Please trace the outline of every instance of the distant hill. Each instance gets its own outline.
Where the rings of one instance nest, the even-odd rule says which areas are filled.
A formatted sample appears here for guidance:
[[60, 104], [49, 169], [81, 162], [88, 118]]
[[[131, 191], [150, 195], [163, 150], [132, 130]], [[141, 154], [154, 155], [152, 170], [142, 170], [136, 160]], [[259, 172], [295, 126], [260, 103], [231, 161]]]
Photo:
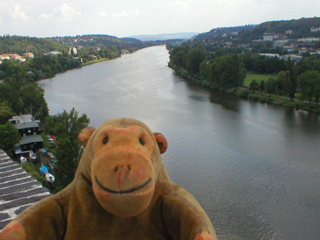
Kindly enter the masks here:
[[53, 37], [49, 39], [65, 44], [74, 45], [79, 45], [89, 47], [95, 47], [112, 46], [116, 46], [125, 44], [129, 44], [133, 43], [134, 44], [141, 43], [141, 41], [137, 39], [129, 38], [120, 38], [113, 36], [102, 34], [94, 34], [90, 35], [81, 35], [73, 36], [57, 37]]
[[124, 48], [132, 50], [136, 50], [142, 46], [143, 46], [142, 41], [137, 39], [131, 38], [118, 38], [114, 36], [95, 34], [97, 35], [86, 35], [55, 37], [45, 38], [41, 38], [18, 36], [13, 36], [7, 35], [0, 37], [0, 54], [15, 53], [21, 55], [24, 53], [31, 52], [38, 56], [51, 51], [68, 52], [69, 47], [79, 45], [83, 47], [102, 47], [106, 48], [113, 47], [117, 48], [118, 47]]
[[68, 49], [65, 45], [52, 41], [48, 39], [38, 38], [33, 37], [11, 36], [8, 35], [0, 37], [0, 54], [11, 53], [15, 53], [21, 55], [24, 53], [31, 52], [35, 54], [36, 55], [41, 55], [45, 52], [54, 51], [52, 50], [63, 52], [63, 51], [67, 51]]
[[245, 26], [227, 27], [225, 27], [215, 28], [208, 32], [200, 34], [195, 37], [195, 40], [199, 40], [200, 41], [205, 39], [214, 38], [221, 36], [224, 34], [228, 34], [244, 31], [249, 31], [255, 27], [257, 25], [247, 25]]
[[287, 29], [292, 31], [288, 37], [291, 38], [315, 37], [320, 37], [320, 31], [315, 32], [311, 32], [311, 27], [320, 27], [320, 18], [315, 17], [313, 18], [303, 18], [296, 20], [289, 20], [273, 21], [265, 22], [256, 26], [250, 31], [243, 32], [242, 38], [250, 38], [251, 40], [256, 39], [261, 39], [264, 33], [269, 33], [286, 34]]
[[142, 41], [153, 41], [162, 40], [179, 39], [189, 39], [198, 34], [199, 33], [192, 32], [188, 32], [186, 33], [171, 33], [165, 34], [147, 35], [137, 35], [127, 37], [129, 38], [133, 38], [138, 39]]
[[315, 17], [313, 18], [303, 18], [296, 20], [291, 20], [271, 21], [262, 23], [258, 25], [250, 25], [234, 27], [215, 28], [208, 32], [204, 33], [198, 35], [195, 39], [201, 41], [207, 39], [211, 39], [223, 36], [223, 34], [230, 34], [238, 32], [238, 36], [239, 40], [243, 42], [247, 42], [251, 41], [255, 39], [262, 39], [264, 33], [286, 34], [286, 31], [291, 30], [287, 37], [292, 39], [307, 37], [320, 37], [320, 31], [312, 32], [310, 28], [316, 28], [320, 27], [320, 17]]

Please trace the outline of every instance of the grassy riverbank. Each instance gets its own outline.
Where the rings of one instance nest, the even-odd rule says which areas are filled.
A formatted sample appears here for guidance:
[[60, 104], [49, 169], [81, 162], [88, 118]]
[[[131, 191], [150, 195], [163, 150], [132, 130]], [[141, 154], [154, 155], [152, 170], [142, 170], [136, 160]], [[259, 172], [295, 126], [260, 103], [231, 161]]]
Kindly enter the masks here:
[[86, 62], [87, 63], [82, 63], [82, 66], [85, 66], [101, 62], [106, 61], [111, 59], [109, 58], [101, 58], [99, 59], [98, 59]]
[[[215, 89], [229, 94], [236, 95], [242, 98], [263, 103], [275, 104], [283, 106], [295, 108], [297, 110], [302, 110], [316, 113], [320, 113], [320, 105], [312, 104], [305, 101], [299, 100], [298, 98], [291, 101], [288, 97], [284, 96], [279, 96], [272, 94], [257, 91], [253, 92], [248, 89], [248, 87], [253, 80], [256, 80], [259, 84], [262, 80], [266, 81], [274, 75], [262, 74], [256, 74], [248, 73], [245, 79], [244, 87], [234, 88], [226, 90], [221, 88]], [[204, 85], [199, 81], [195, 78], [189, 75], [182, 76], [181, 72], [174, 71], [179, 75], [188, 81], [190, 81], [196, 84], [204, 87], [210, 89]], [[296, 94], [299, 96], [299, 93]]]
[[282, 96], [278, 96], [261, 92], [256, 92], [254, 93], [245, 88], [240, 88], [238, 89], [231, 89], [226, 91], [227, 93], [239, 96], [240, 97], [246, 99], [263, 103], [275, 104], [283, 106], [295, 108], [297, 110], [302, 110], [310, 112], [319, 113], [320, 113], [320, 105], [312, 104], [307, 103], [307, 102], [296, 99], [292, 101], [287, 97]]
[[244, 81], [244, 85], [246, 86], [249, 86], [252, 81], [252, 80], [256, 80], [259, 84], [262, 80], [263, 81], [267, 82], [266, 81], [274, 75], [268, 74], [261, 74], [247, 73], [246, 77]]

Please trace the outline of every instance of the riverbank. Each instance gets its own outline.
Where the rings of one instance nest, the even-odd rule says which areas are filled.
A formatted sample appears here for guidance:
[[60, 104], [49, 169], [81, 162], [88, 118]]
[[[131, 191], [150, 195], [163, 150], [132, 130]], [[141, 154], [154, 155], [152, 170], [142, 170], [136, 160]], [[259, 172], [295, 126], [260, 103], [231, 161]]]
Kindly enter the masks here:
[[[230, 94], [235, 95], [243, 99], [245, 99], [259, 102], [279, 105], [287, 107], [291, 107], [297, 110], [301, 110], [310, 112], [315, 113], [320, 113], [320, 105], [312, 104], [308, 103], [308, 102], [297, 99], [290, 100], [290, 98], [283, 96], [278, 96], [273, 94], [262, 92], [255, 91], [255, 92], [249, 90], [247, 86], [242, 87], [229, 89], [227, 90], [220, 88], [215, 90], [223, 92]], [[207, 86], [202, 84], [202, 82], [195, 78], [189, 75], [183, 76], [173, 69], [176, 74], [181, 77], [187, 81], [191, 82], [194, 84], [199, 85], [207, 89], [211, 90], [211, 88]]]
[[113, 58], [109, 59], [111, 58], [102, 58], [95, 60], [89, 61], [85, 63], [82, 63], [81, 67], [82, 65], [82, 67], [85, 66], [91, 65], [97, 63], [110, 60], [113, 60], [117, 58], [121, 57], [120, 55], [119, 57]]
[[301, 101], [297, 99], [291, 100], [287, 97], [282, 96], [278, 96], [261, 92], [257, 92], [253, 93], [253, 92], [246, 88], [237, 89], [233, 89], [225, 91], [227, 93], [236, 95], [242, 98], [263, 103], [267, 103], [279, 105], [287, 107], [291, 107], [296, 109], [297, 110], [302, 110], [315, 113], [320, 113], [320, 107], [319, 105], [311, 104]]

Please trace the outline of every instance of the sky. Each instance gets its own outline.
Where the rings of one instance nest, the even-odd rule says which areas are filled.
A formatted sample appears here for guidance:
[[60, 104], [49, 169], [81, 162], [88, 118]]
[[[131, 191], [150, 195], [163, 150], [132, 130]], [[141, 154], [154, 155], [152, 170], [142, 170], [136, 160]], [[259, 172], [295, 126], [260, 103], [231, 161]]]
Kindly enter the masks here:
[[299, 19], [303, 17], [320, 17], [320, 0], [314, 0], [199, 0], [0, 0], [0, 36], [7, 35], [13, 35], [37, 37], [72, 36], [90, 34], [105, 34], [120, 37], [125, 37], [135, 35], [147, 35], [188, 32], [204, 33], [218, 27], [224, 27], [239, 26], [249, 24], [259, 24], [267, 21]]

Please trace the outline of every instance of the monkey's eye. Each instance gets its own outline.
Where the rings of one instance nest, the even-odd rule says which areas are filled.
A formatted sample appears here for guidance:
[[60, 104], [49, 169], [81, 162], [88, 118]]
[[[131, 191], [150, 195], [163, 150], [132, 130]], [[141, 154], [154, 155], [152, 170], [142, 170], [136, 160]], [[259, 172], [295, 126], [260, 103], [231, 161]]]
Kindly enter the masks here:
[[103, 143], [106, 144], [109, 140], [108, 136], [107, 135], [105, 138], [104, 136]]
[[140, 137], [139, 140], [139, 141], [141, 144], [142, 145], [143, 145], [144, 147], [145, 143], [144, 139]]

